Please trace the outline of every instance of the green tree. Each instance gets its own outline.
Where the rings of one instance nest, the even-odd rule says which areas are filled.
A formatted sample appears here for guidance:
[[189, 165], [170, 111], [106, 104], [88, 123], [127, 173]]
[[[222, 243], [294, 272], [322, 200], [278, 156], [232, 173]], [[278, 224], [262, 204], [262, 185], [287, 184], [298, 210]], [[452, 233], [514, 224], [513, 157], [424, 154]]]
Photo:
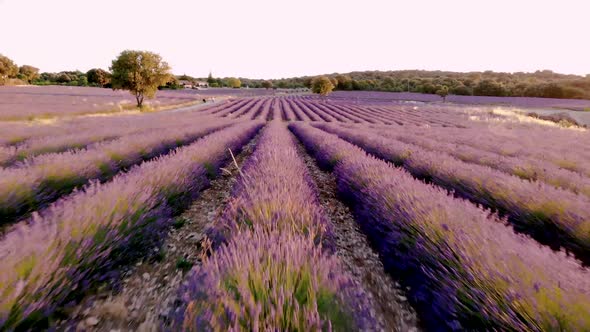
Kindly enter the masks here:
[[15, 63], [10, 59], [4, 55], [0, 54], [0, 84], [4, 84], [7, 79], [14, 78], [17, 76], [19, 70]]
[[180, 85], [180, 81], [176, 77], [172, 76], [171, 77], [165, 86], [166, 88], [176, 90], [176, 89], [180, 89], [184, 88]]
[[352, 90], [352, 80], [350, 76], [348, 75], [338, 75], [337, 74], [336, 79], [338, 83], [336, 87], [340, 90]]
[[449, 93], [449, 89], [447, 86], [443, 85], [443, 86], [439, 88], [436, 92], [436, 94], [443, 98], [443, 102], [446, 102], [446, 97], [447, 97]]
[[474, 88], [474, 94], [482, 96], [505, 96], [507, 92], [505, 88], [502, 84], [497, 82], [493, 80], [486, 79], [479, 82]]
[[61, 72], [59, 73], [58, 74], [56, 80], [57, 83], [68, 83], [72, 81], [73, 80], [72, 76], [65, 72]]
[[329, 78], [325, 76], [321, 76], [313, 79], [311, 83], [311, 88], [313, 93], [316, 93], [325, 96], [332, 92], [334, 88], [333, 84]]
[[208, 76], [207, 81], [209, 85], [210, 86], [215, 83], [219, 83], [213, 78], [211, 71]]
[[86, 75], [82, 75], [84, 76], [79, 76], [77, 81], [77, 85], [80, 86], [88, 86], [88, 82], [87, 77]]
[[270, 81], [263, 81], [261, 84], [263, 88], [267, 89], [267, 90], [273, 87], [273, 83]]
[[28, 65], [24, 65], [20, 67], [19, 68], [19, 72], [28, 83], [30, 83], [35, 80], [39, 78], [39, 69], [35, 67]]
[[102, 87], [104, 87], [111, 82], [111, 74], [108, 72], [102, 69], [98, 68], [95, 68], [90, 70], [86, 73], [88, 83], [91, 84], [96, 84]]
[[233, 78], [228, 78], [227, 81], [228, 86], [234, 88], [240, 88], [241, 86], [241, 81], [239, 79], [235, 78], [231, 77]]
[[160, 55], [151, 52], [143, 51], [125, 50], [112, 63], [111, 69], [112, 75], [111, 82], [114, 89], [118, 89], [127, 90], [136, 97], [137, 107], [142, 107], [143, 103], [145, 97], [150, 98], [154, 97], [159, 86], [164, 85], [169, 81], [171, 74], [169, 65], [163, 61]]

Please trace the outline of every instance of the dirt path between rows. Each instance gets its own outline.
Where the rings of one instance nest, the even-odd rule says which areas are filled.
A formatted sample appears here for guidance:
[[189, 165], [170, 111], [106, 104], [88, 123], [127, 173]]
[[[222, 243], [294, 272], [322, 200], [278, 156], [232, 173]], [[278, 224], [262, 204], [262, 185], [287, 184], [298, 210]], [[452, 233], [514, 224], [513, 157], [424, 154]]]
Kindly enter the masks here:
[[[183, 214], [175, 219], [161, 248], [146, 248], [146, 257], [123, 274], [122, 285], [106, 285], [96, 294], [89, 296], [73, 309], [69, 320], [57, 323], [57, 329], [67, 331], [109, 331], [113, 332], [136, 331], [157, 331], [168, 324], [178, 305], [178, 290], [184, 279], [185, 274], [191, 266], [201, 264], [200, 255], [202, 251], [201, 242], [205, 238], [203, 230], [221, 214], [230, 197], [231, 191], [237, 179], [238, 170], [232, 161], [217, 178], [212, 181], [210, 187], [201, 192], [199, 196]], [[236, 158], [238, 164], [242, 165], [244, 161], [253, 152], [259, 135], [248, 143]]]
[[336, 180], [333, 174], [321, 170], [313, 159], [305, 150], [302, 144], [298, 142], [298, 150], [308, 168], [310, 174], [316, 185], [321, 204], [331, 221], [334, 228], [336, 247], [336, 254], [344, 266], [357, 282], [361, 284], [375, 305], [374, 312], [370, 313], [384, 325], [384, 331], [419, 331], [418, 319], [414, 310], [410, 305], [400, 285], [396, 282], [386, 273], [379, 256], [371, 247], [369, 241], [357, 224], [351, 211], [343, 202], [338, 199], [336, 188]]

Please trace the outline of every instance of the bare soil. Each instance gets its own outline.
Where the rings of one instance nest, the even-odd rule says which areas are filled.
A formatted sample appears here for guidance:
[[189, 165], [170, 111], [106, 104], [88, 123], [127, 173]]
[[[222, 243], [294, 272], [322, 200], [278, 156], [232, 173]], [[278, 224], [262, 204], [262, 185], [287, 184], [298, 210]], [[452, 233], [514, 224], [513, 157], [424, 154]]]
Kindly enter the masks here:
[[356, 222], [351, 211], [337, 196], [336, 180], [333, 174], [321, 170], [316, 163], [314, 158], [307, 154], [303, 145], [298, 144], [299, 153], [304, 159], [310, 174], [316, 185], [320, 201], [334, 228], [336, 247], [336, 254], [344, 266], [358, 283], [364, 288], [374, 307], [371, 313], [380, 324], [384, 331], [419, 331], [420, 329], [415, 311], [410, 305], [399, 283], [392, 279], [390, 275], [386, 273], [378, 253], [372, 249], [369, 241]]

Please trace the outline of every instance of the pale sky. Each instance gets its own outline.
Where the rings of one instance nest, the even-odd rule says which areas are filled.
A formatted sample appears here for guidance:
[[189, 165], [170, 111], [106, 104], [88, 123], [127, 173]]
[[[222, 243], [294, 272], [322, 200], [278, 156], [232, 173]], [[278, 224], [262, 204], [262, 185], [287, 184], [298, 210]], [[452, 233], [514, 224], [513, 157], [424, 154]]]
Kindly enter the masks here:
[[215, 77], [234, 76], [254, 78], [276, 78], [362, 70], [437, 69], [455, 71], [531, 71], [549, 69], [563, 73], [590, 74], [590, 0], [498, 0], [494, 1], [462, 0], [371, 0], [353, 1], [307, 0], [292, 1], [268, 0], [203, 1], [175, 0], [164, 1], [140, 0], [0, 0], [0, 53], [12, 58], [19, 65], [30, 64], [44, 71], [85, 70], [95, 67], [108, 68], [112, 60], [124, 49], [139, 49], [157, 52], [172, 66], [175, 74], [206, 76], [211, 69]]

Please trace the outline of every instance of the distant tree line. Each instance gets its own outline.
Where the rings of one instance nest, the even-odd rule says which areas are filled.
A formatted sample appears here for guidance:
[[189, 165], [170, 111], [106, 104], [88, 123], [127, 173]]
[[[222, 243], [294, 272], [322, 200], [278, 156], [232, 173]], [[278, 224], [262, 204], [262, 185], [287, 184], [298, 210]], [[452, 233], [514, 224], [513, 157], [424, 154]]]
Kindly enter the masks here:
[[[353, 72], [346, 74], [335, 74], [323, 75], [329, 78], [337, 90], [359, 90], [401, 92], [413, 92], [439, 95], [443, 98], [450, 94], [459, 95], [497, 96], [538, 97], [557, 98], [590, 99], [590, 75], [583, 76], [558, 74], [548, 70], [539, 71], [532, 73], [500, 73], [491, 71], [462, 73], [453, 72], [412, 70], [410, 71], [375, 71]], [[268, 80], [273, 87], [284, 88], [312, 88], [312, 82], [315, 77], [301, 77], [273, 80]], [[242, 79], [242, 84], [254, 88], [263, 88], [265, 80], [258, 80]]]
[[[489, 71], [464, 73], [436, 71], [406, 70], [404, 71], [369, 71], [322, 75], [332, 83], [334, 90], [360, 90], [402, 92], [413, 92], [439, 95], [444, 99], [448, 94], [457, 95], [565, 98], [580, 99], [590, 99], [590, 74], [585, 76], [558, 74], [549, 70], [537, 71], [533, 73], [506, 73]], [[112, 87], [112, 74], [108, 71], [98, 68], [92, 69], [85, 73], [80, 71], [64, 71], [57, 73], [39, 73], [38, 69], [29, 65], [18, 66], [10, 59], [0, 54], [0, 84], [26, 84]], [[315, 77], [308, 76], [270, 80], [228, 77], [224, 78], [215, 78], [211, 74], [206, 78], [197, 78], [186, 75], [170, 76], [167, 82], [157, 88], [162, 89], [182, 89], [181, 81], [206, 81], [210, 87], [221, 87], [238, 88], [243, 87], [256, 88], [293, 89], [312, 88]]]
[[39, 77], [39, 69], [29, 65], [23, 65], [19, 67], [10, 59], [4, 55], [0, 54], [0, 85], [9, 84], [13, 85], [20, 84], [29, 84], [38, 79]]

